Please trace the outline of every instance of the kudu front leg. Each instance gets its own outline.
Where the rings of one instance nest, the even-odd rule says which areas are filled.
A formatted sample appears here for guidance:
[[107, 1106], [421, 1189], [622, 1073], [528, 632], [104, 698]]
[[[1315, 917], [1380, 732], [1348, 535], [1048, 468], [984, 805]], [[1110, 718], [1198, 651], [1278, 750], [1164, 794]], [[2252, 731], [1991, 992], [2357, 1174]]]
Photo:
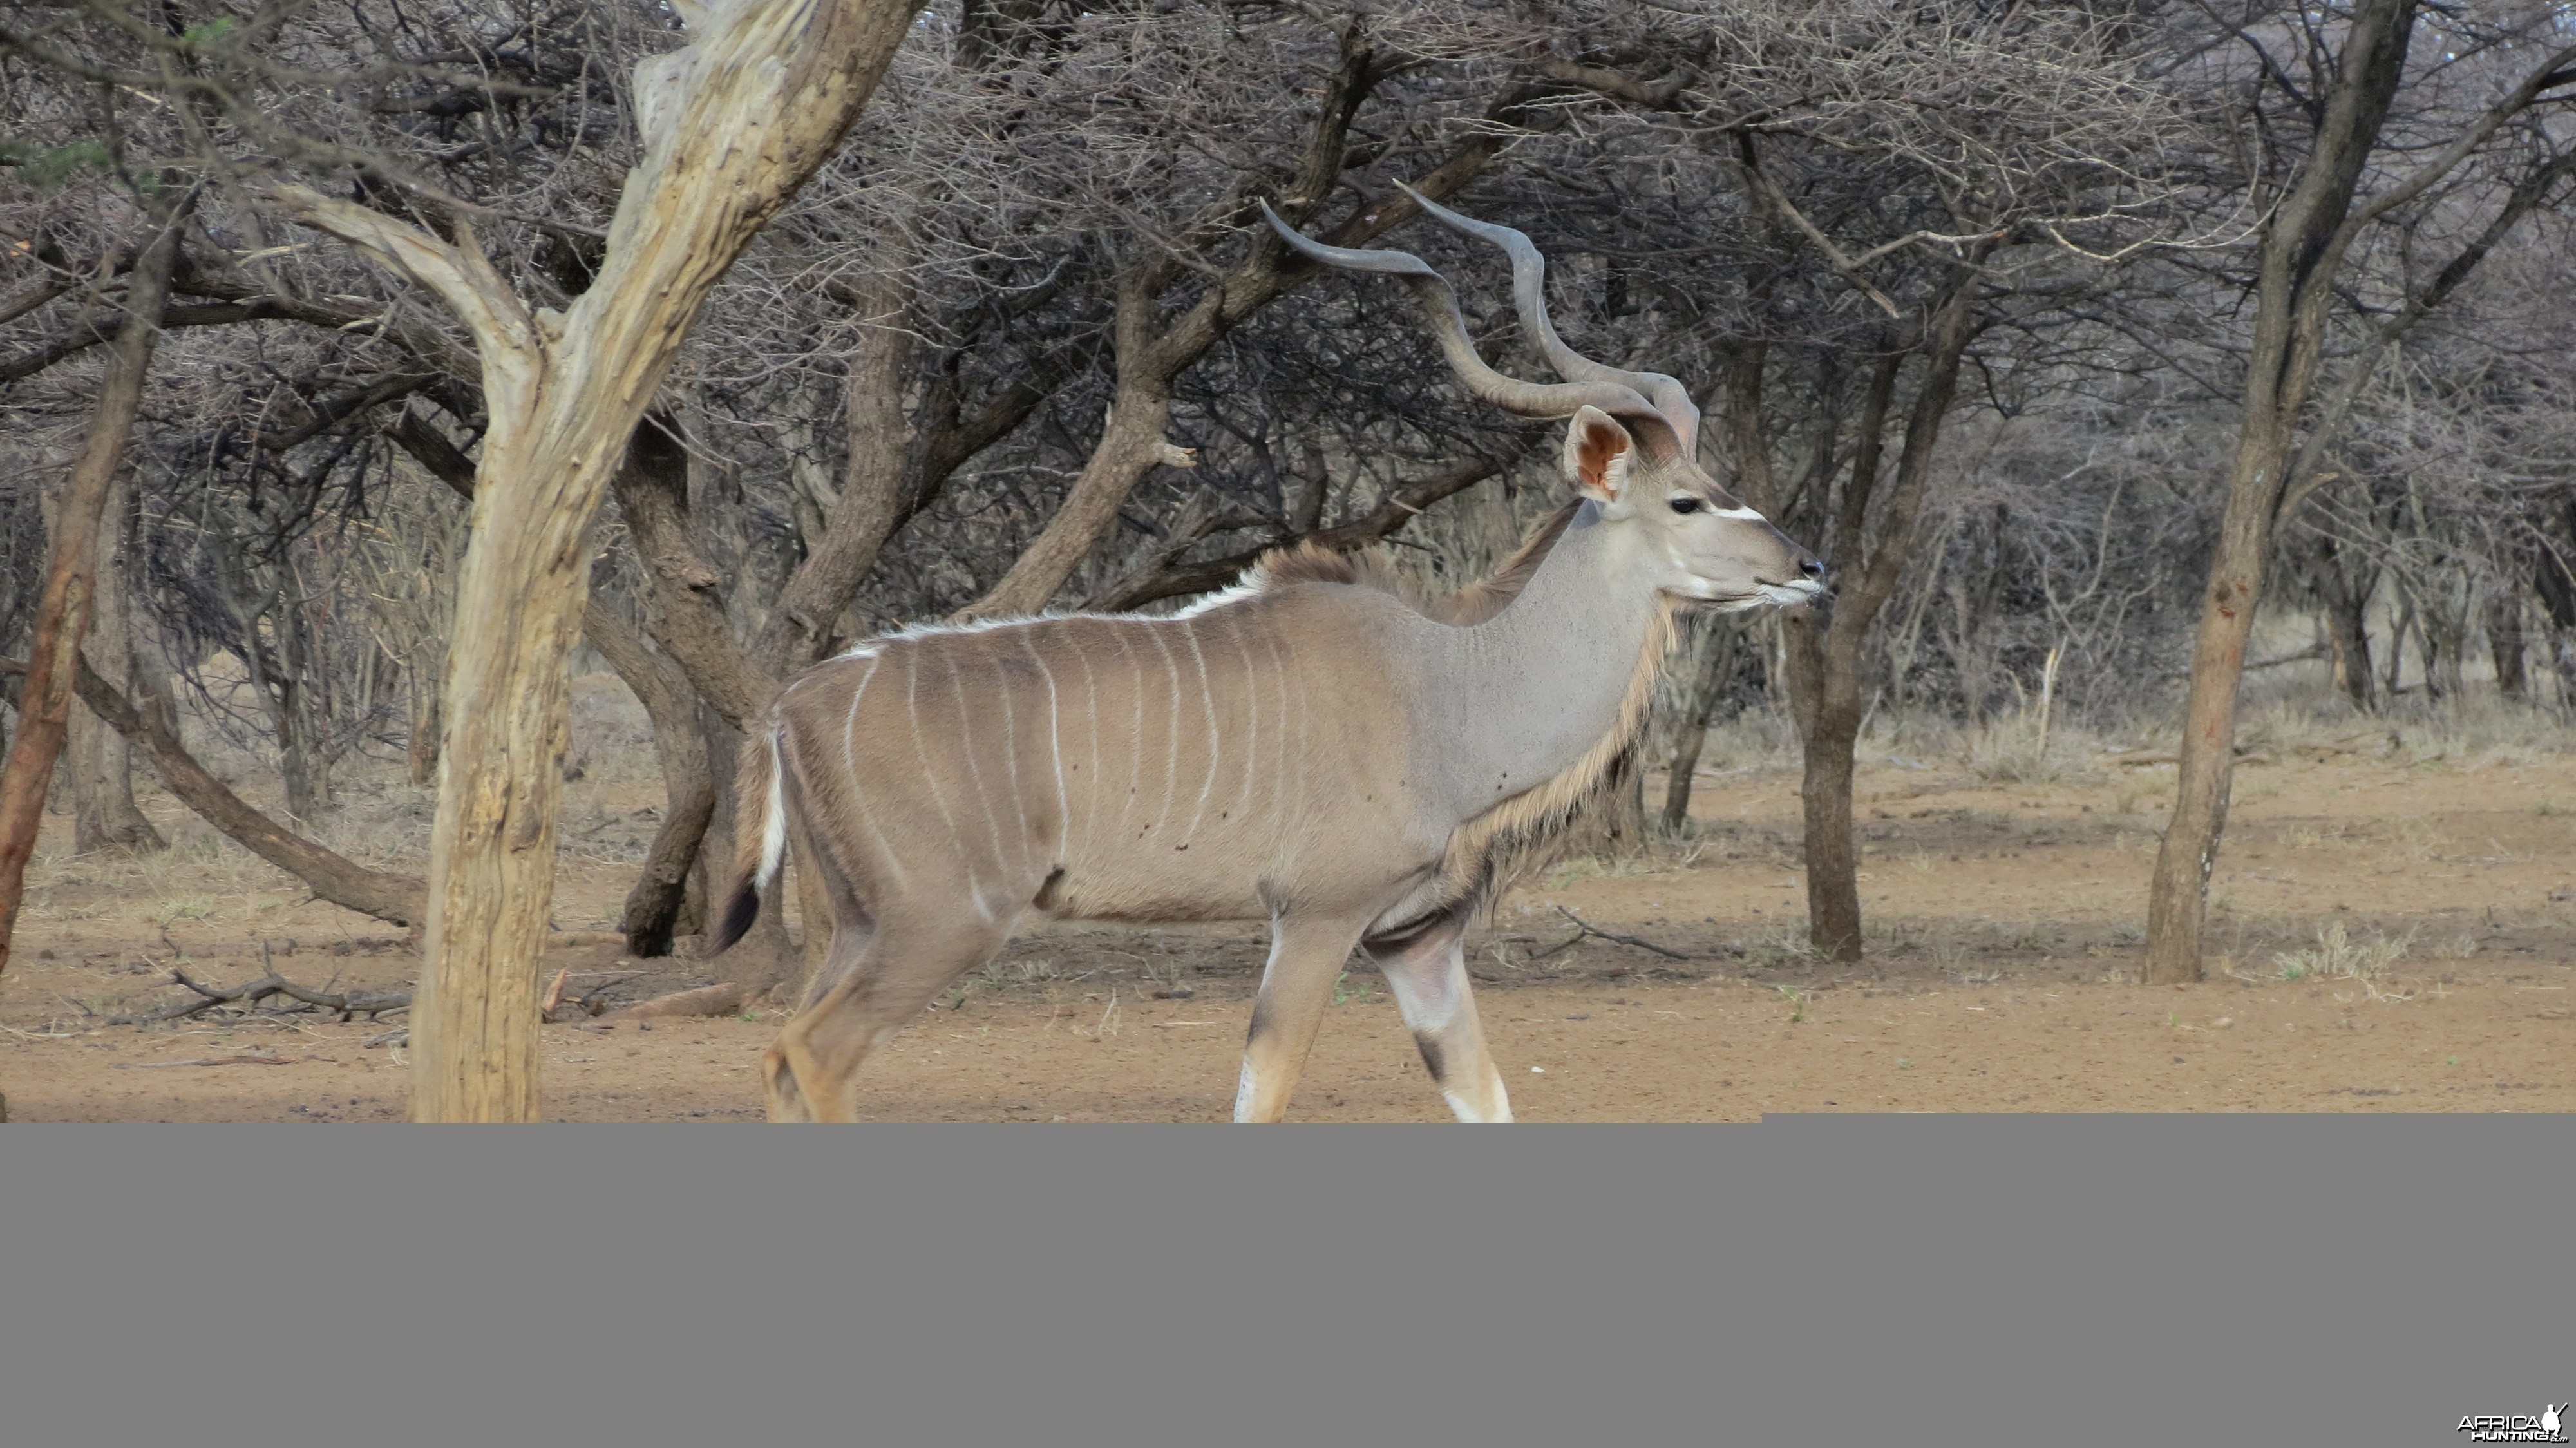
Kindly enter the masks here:
[[1390, 939], [1363, 942], [1363, 947], [1382, 972], [1436, 1084], [1459, 1122], [1504, 1124], [1513, 1120], [1503, 1079], [1490, 1057], [1464, 962], [1463, 941], [1473, 907], [1462, 906], [1414, 932]]
[[1364, 923], [1344, 920], [1300, 920], [1284, 918], [1274, 921], [1271, 952], [1253, 1009], [1233, 1116], [1237, 1122], [1275, 1123], [1282, 1120], [1334, 989]]

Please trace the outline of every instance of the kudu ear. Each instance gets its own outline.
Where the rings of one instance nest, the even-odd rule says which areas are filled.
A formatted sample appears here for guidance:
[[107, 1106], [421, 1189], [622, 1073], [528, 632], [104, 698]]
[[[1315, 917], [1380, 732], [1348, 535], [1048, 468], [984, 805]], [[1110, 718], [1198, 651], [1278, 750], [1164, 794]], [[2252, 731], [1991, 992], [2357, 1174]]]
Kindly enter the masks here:
[[1563, 466], [1580, 493], [1607, 508], [1624, 502], [1637, 449], [1631, 434], [1614, 417], [1588, 404], [1579, 408], [1571, 420], [1563, 454]]

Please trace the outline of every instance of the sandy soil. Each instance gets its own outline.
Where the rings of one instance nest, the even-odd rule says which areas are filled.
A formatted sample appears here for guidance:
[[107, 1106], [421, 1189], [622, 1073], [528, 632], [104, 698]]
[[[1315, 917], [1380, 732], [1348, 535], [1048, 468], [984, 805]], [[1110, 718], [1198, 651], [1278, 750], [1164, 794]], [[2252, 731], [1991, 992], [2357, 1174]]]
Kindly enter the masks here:
[[[1648, 862], [1564, 868], [1515, 894], [1472, 943], [1481, 1007], [1523, 1120], [1707, 1121], [1813, 1111], [2576, 1111], [2576, 757], [2526, 754], [2433, 760], [2366, 742], [2284, 750], [2240, 772], [2234, 831], [2214, 885], [2214, 977], [2188, 989], [2128, 984], [2169, 767], [2100, 756], [2064, 784], [1985, 784], [1955, 765], [1865, 767], [1861, 787], [1871, 959], [1859, 969], [1825, 967], [1797, 949], [1796, 777], [1775, 768], [1711, 772], [1698, 791], [1699, 839]], [[400, 985], [417, 964], [395, 932], [310, 901], [286, 878], [204, 841], [158, 858], [41, 863], [0, 1010], [0, 1083], [14, 1120], [388, 1120], [402, 1116], [407, 1075], [387, 1023], [244, 1015], [144, 1028], [103, 1025], [105, 1017], [183, 998], [168, 969], [227, 984], [257, 975], [265, 942], [278, 969], [307, 984]], [[1262, 951], [1257, 930], [1064, 927], [1029, 934], [892, 1042], [862, 1073], [861, 1114], [874, 1120], [1223, 1120]], [[758, 1120], [756, 1065], [778, 1017], [547, 1026], [545, 1084], [550, 1115], [567, 1120]], [[710, 979], [696, 962], [623, 963], [601, 926], [624, 890], [650, 782], [629, 780], [580, 792], [557, 913], [564, 943], [544, 964], [619, 998]], [[1446, 1119], [1383, 987], [1362, 968], [1350, 974], [1296, 1098], [1294, 1120]], [[1689, 958], [1591, 938], [1544, 955], [1578, 933], [1564, 912]], [[184, 836], [184, 822], [157, 796], [146, 807]]]

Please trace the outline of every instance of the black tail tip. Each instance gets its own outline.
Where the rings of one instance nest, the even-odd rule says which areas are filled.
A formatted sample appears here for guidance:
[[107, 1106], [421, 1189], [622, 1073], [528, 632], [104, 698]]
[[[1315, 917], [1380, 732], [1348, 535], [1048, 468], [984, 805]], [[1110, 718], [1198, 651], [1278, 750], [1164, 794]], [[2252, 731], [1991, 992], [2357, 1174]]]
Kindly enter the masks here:
[[747, 879], [735, 889], [727, 901], [707, 955], [718, 955], [731, 948], [747, 934], [758, 916], [760, 905], [758, 886]]

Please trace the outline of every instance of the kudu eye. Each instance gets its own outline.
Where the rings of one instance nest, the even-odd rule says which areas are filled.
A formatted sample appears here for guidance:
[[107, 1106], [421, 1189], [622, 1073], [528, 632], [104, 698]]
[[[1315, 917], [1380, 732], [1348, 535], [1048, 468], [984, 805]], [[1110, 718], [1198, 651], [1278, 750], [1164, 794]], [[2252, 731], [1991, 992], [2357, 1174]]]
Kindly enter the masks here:
[[1684, 494], [1671, 497], [1667, 503], [1674, 513], [1687, 515], [1701, 511], [1705, 505], [1704, 500], [1696, 496]]

